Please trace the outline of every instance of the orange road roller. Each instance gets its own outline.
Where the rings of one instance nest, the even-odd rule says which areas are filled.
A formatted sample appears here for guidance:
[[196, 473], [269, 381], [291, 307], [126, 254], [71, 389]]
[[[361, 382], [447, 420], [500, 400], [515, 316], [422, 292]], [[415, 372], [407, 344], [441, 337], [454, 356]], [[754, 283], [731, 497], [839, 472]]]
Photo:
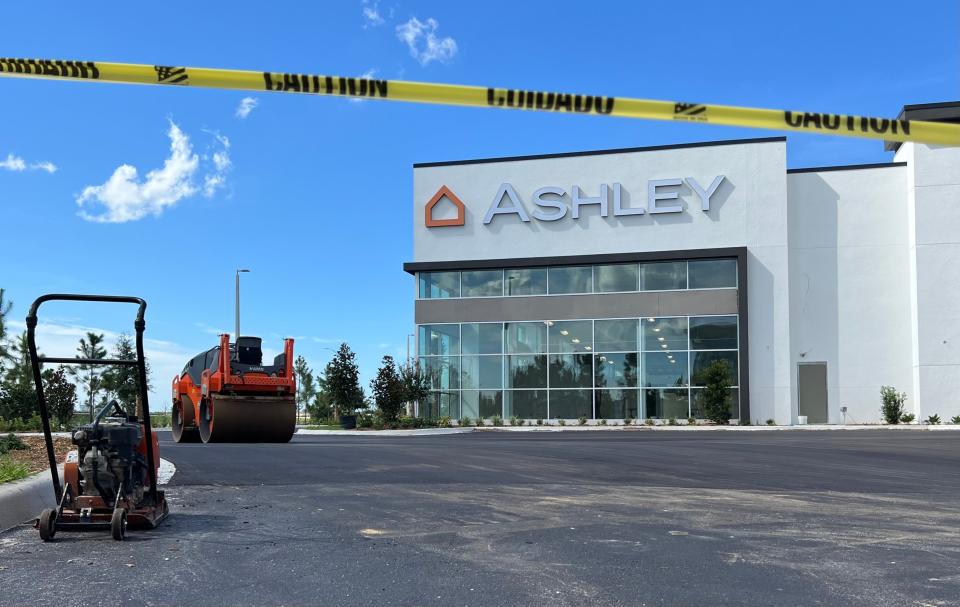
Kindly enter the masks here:
[[282, 353], [276, 356], [271, 365], [264, 365], [260, 337], [239, 336], [235, 343], [230, 343], [230, 335], [222, 334], [218, 346], [193, 357], [172, 381], [172, 434], [175, 442], [288, 442], [295, 432], [296, 416], [296, 385], [293, 369], [293, 339], [285, 339]]

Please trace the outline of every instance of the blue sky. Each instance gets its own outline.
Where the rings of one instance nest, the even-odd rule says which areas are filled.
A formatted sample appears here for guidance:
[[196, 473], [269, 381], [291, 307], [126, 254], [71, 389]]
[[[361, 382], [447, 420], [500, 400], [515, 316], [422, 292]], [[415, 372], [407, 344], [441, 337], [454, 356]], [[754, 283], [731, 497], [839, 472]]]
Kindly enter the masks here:
[[[169, 380], [191, 354], [215, 345], [217, 332], [233, 328], [233, 269], [248, 266], [253, 272], [244, 277], [243, 333], [263, 335], [267, 349], [278, 351], [284, 334], [298, 337], [297, 350], [319, 369], [342, 339], [357, 350], [366, 385], [384, 353], [402, 357], [412, 325], [413, 281], [400, 267], [412, 254], [412, 162], [661, 144], [774, 135], [779, 133], [739, 128], [259, 93], [10, 79], [0, 79], [0, 199], [5, 253], [0, 261], [0, 284], [16, 303], [13, 320], [21, 321], [32, 298], [53, 291], [135, 294], [149, 300], [147, 336], [154, 367], [153, 408], [169, 407]], [[960, 11], [956, 2], [831, 2], [766, 4], [762, 10], [740, 3], [395, 2], [355, 1], [332, 3], [172, 2], [140, 9], [48, 2], [31, 6], [31, 18], [0, 20], [0, 55], [335, 74], [523, 88], [894, 117], [903, 104], [960, 99]], [[51, 305], [40, 337], [47, 354], [70, 354], [85, 327], [114, 333], [131, 327], [133, 313], [99, 306]], [[792, 167], [890, 161], [877, 141], [790, 134], [787, 163]]]

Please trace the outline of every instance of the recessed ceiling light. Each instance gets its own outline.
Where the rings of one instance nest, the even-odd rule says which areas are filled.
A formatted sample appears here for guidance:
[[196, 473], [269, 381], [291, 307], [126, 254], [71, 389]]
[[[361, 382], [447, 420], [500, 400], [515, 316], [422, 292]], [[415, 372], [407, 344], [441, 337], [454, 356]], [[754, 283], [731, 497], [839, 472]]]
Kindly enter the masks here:
[[588, 351], [592, 350], [592, 346], [588, 346], [590, 345], [586, 346], [585, 345], [585, 350], [589, 350]]
[[658, 327], [656, 327], [652, 329], [654, 330], [652, 331], [656, 332], [660, 332], [661, 329]]
[[655, 322], [655, 319], [653, 318], [647, 318], [647, 321], [653, 323], [651, 322]]
[[570, 333], [566, 330], [561, 330], [560, 333], [565, 336], [569, 334]]
[[677, 362], [673, 359], [670, 359], [670, 363], [675, 363]]
[[666, 344], [661, 344], [662, 349], [663, 348], [667, 348], [669, 346]]
[[665, 340], [665, 338], [661, 336], [657, 338], [659, 340], [657, 341], [664, 342]]

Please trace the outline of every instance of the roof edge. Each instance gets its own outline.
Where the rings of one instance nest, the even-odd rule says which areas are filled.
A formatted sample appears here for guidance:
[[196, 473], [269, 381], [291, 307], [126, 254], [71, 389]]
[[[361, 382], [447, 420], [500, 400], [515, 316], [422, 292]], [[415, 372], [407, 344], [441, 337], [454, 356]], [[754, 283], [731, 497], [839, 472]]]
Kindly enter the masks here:
[[646, 152], [716, 146], [781, 142], [786, 142], [786, 136], [724, 140], [649, 146], [579, 151], [529, 155], [495, 157], [447, 161], [413, 163], [414, 168], [427, 168], [434, 167], [520, 161], [585, 156], [606, 155], [624, 153]]

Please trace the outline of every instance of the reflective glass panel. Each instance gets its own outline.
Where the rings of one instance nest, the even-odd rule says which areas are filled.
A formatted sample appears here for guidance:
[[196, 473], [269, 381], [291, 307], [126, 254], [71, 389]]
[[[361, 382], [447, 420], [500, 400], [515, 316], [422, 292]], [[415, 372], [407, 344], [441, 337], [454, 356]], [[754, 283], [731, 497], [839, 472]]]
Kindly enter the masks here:
[[634, 319], [626, 319], [624, 320], [598, 320], [594, 322], [594, 350], [599, 351], [638, 351], [638, 321]]
[[637, 291], [639, 284], [639, 266], [636, 264], [614, 264], [610, 265], [602, 265], [594, 266], [594, 282], [595, 292], [614, 292]]
[[557, 355], [553, 354], [549, 356], [550, 372], [550, 380], [549, 387], [554, 388], [586, 388], [591, 387], [592, 379], [592, 354], [577, 354]]
[[547, 270], [544, 268], [527, 268], [523, 269], [506, 269], [504, 279], [504, 293], [508, 296], [537, 295], [542, 295], [547, 293]]
[[461, 348], [462, 354], [498, 354], [502, 352], [503, 326], [499, 323], [463, 323], [461, 327]]
[[704, 352], [691, 352], [691, 362], [692, 384], [698, 386], [703, 386], [708, 380], [708, 374], [713, 365], [725, 364], [727, 371], [727, 377], [731, 387], [738, 384], [738, 377], [737, 352], [733, 351], [706, 351]]
[[675, 350], [687, 350], [687, 320], [684, 316], [676, 318], [643, 318], [641, 322], [643, 342], [643, 350], [648, 351]]
[[641, 290], [647, 291], [656, 290], [675, 290], [687, 288], [687, 262], [657, 262], [640, 264]]
[[583, 389], [565, 389], [557, 390], [551, 389], [549, 393], [550, 399], [550, 417], [556, 419], [575, 419], [580, 417], [593, 418], [592, 390]]
[[588, 352], [593, 349], [592, 330], [592, 321], [555, 321], [549, 326], [550, 346], [549, 351], [553, 353], [582, 352]]
[[729, 349], [737, 349], [738, 345], [737, 324], [737, 316], [716, 316], [712, 317], [690, 317], [690, 349], [698, 350]]
[[651, 418], [666, 419], [673, 418], [687, 418], [689, 414], [689, 391], [685, 389], [646, 389], [645, 394], [645, 405], [644, 418]]
[[430, 389], [435, 390], [454, 390], [459, 389], [459, 357], [423, 357], [419, 360], [421, 369], [428, 379]]
[[508, 388], [545, 388], [547, 384], [547, 355], [514, 355], [507, 357], [507, 374], [506, 379]]
[[503, 270], [479, 270], [477, 271], [461, 271], [461, 281], [462, 297], [482, 297], [495, 296], [499, 297], [503, 295]]
[[419, 325], [419, 345], [418, 352], [421, 356], [438, 355], [455, 355], [460, 353], [459, 324], [439, 324], [437, 325]]
[[431, 392], [425, 400], [420, 401], [419, 408], [419, 416], [429, 419], [434, 419], [445, 416], [449, 416], [455, 419], [460, 417], [459, 398], [459, 392]]
[[547, 325], [542, 322], [516, 322], [514, 323], [505, 323], [506, 345], [506, 354], [544, 353], [547, 351]]
[[632, 389], [602, 389], [595, 391], [597, 418], [608, 419], [623, 419], [628, 418], [636, 419], [638, 411], [638, 390]]
[[595, 386], [599, 388], [634, 387], [638, 386], [638, 355], [634, 353], [601, 353], [595, 355]]
[[460, 296], [460, 279], [459, 272], [422, 272], [418, 273], [419, 281], [419, 298], [455, 298]]
[[546, 419], [548, 411], [547, 408], [547, 390], [505, 390], [504, 413], [505, 418], [516, 416], [526, 419]]
[[548, 288], [550, 294], [559, 294], [592, 293], [592, 266], [572, 266], [570, 267], [552, 267], [548, 269]]
[[461, 415], [470, 417], [476, 419], [480, 418], [487, 419], [494, 416], [503, 416], [502, 405], [502, 391], [498, 390], [494, 391], [464, 390], [461, 394]]
[[[700, 419], [706, 419], [704, 397], [705, 393], [703, 389], [691, 388], [691, 416]], [[735, 388], [731, 388], [727, 397], [731, 419], [739, 419], [739, 404], [738, 400], [739, 394], [739, 389]]]
[[461, 389], [502, 389], [503, 356], [488, 355], [486, 356], [463, 356], [460, 360], [462, 374]]
[[701, 260], [689, 262], [689, 288], [693, 289], [737, 287], [737, 261], [733, 259], [720, 259], [718, 260]]
[[687, 362], [687, 352], [669, 351], [671, 352], [648, 352], [643, 354], [642, 374], [643, 374], [643, 387], [680, 387], [689, 385]]

